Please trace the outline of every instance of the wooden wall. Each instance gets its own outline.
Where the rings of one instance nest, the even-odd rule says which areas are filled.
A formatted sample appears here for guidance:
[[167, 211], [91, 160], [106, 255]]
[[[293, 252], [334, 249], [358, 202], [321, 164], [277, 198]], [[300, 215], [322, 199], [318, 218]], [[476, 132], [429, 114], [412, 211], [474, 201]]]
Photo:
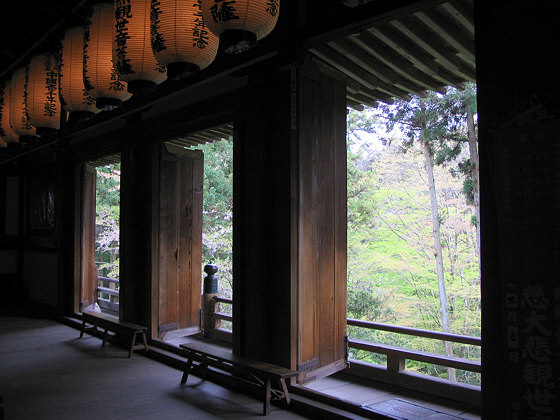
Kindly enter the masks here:
[[293, 150], [292, 133], [290, 123], [290, 72], [270, 72], [264, 74], [258, 84], [260, 90], [257, 95], [245, 95], [239, 106], [239, 114], [235, 120], [234, 132], [233, 253], [234, 282], [233, 286], [234, 350], [239, 354], [287, 366], [291, 366], [292, 324], [292, 273], [290, 248], [292, 243], [291, 210], [291, 170]]
[[481, 189], [482, 266], [482, 340], [482, 404], [485, 418], [527, 419], [532, 418], [557, 418], [560, 411], [560, 342], [558, 338], [560, 333], [559, 243], [560, 231], [560, 179], [557, 174], [560, 167], [560, 120], [558, 115], [560, 91], [557, 76], [560, 60], [557, 19], [551, 1], [537, 4], [525, 1], [509, 2], [475, 1], [475, 14]]
[[345, 350], [346, 272], [346, 199], [345, 108], [344, 85], [317, 72], [310, 65], [288, 71], [271, 73], [261, 80], [266, 89], [260, 102], [247, 103], [236, 121], [234, 145], [234, 350], [247, 356], [311, 372], [320, 367], [335, 370], [344, 367]]
[[18, 214], [19, 202], [19, 179], [15, 176], [3, 175], [0, 179], [0, 216], [0, 235], [3, 235], [0, 239], [0, 286], [2, 289], [2, 296], [0, 299], [0, 303], [5, 304], [12, 303], [19, 300], [19, 295], [22, 289], [21, 280], [18, 276], [18, 257], [19, 253], [17, 243], [18, 226], [19, 222]]
[[298, 371], [306, 371], [305, 381], [345, 368], [346, 348], [345, 344], [346, 326], [346, 260], [347, 252], [346, 231], [347, 227], [346, 170], [346, 129], [345, 84], [324, 76], [309, 66], [300, 70], [298, 82], [298, 125], [297, 218], [294, 222], [297, 226], [298, 271], [297, 276], [298, 347], [297, 360]]
[[121, 155], [121, 201], [120, 276], [121, 280], [119, 302], [120, 319], [148, 326], [152, 326], [151, 291], [151, 272], [152, 250], [151, 246], [152, 224], [152, 195], [153, 189], [152, 176], [157, 160], [157, 147], [143, 142], [137, 139], [131, 139], [123, 147]]

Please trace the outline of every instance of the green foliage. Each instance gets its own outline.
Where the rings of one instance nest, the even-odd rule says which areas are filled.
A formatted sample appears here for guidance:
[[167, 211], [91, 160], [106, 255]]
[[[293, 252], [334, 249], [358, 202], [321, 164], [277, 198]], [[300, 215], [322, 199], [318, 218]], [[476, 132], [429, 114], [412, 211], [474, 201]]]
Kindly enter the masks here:
[[[439, 213], [450, 319], [452, 333], [480, 336], [480, 289], [478, 283], [478, 261], [476, 251], [476, 231], [472, 222], [472, 209], [464, 199], [463, 182], [468, 183], [468, 171], [455, 169], [470, 165], [465, 155], [466, 135], [461, 96], [467, 94], [450, 88], [447, 95], [431, 93], [425, 98], [417, 98], [399, 107], [385, 106], [378, 110], [367, 109], [362, 119], [357, 111], [350, 111], [348, 117], [348, 307], [348, 317], [399, 325], [441, 331], [437, 282], [434, 263], [430, 200], [422, 156], [422, 142], [417, 142], [422, 124], [428, 125], [424, 139], [433, 150]], [[349, 337], [437, 353], [445, 354], [444, 343], [440, 341], [349, 327]], [[440, 377], [447, 377], [447, 369], [422, 362], [407, 361], [407, 369]], [[480, 348], [455, 344], [453, 350], [456, 356], [480, 359]], [[351, 357], [384, 364], [385, 356], [352, 350]], [[480, 375], [457, 370], [457, 380], [480, 385]], [[407, 124], [399, 126], [396, 122], [408, 119]], [[468, 98], [474, 99], [473, 88]], [[363, 131], [374, 134], [368, 137]], [[425, 109], [420, 110], [421, 101]]]
[[120, 163], [97, 167], [96, 192], [96, 245], [95, 260], [97, 263], [100, 275], [112, 278], [119, 279], [119, 268], [120, 264], [119, 251], [120, 231], [119, 227], [120, 213], [120, 174], [121, 172]]
[[202, 264], [212, 263], [218, 266], [219, 272], [215, 275], [218, 279], [218, 294], [223, 297], [231, 298], [233, 282], [232, 269], [232, 234], [233, 178], [233, 140], [229, 138], [213, 143], [208, 143], [197, 148], [204, 152], [204, 172], [203, 237]]

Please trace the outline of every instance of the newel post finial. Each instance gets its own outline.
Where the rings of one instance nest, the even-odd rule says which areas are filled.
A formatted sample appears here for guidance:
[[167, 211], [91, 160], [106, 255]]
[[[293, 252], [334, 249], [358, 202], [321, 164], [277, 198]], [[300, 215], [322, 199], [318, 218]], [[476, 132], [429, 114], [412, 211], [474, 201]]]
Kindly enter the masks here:
[[218, 271], [218, 267], [214, 264], [211, 263], [204, 266], [204, 272], [208, 274], [204, 279], [203, 293], [207, 293], [216, 294], [218, 290], [217, 278], [213, 275]]
[[204, 272], [208, 275], [204, 278], [203, 285], [202, 308], [202, 327], [204, 336], [208, 337], [212, 334], [212, 330], [220, 326], [220, 321], [215, 319], [213, 315], [215, 312], [219, 312], [219, 306], [214, 299], [214, 297], [218, 291], [218, 285], [217, 278], [214, 274], [218, 271], [218, 267], [211, 263], [204, 266]]

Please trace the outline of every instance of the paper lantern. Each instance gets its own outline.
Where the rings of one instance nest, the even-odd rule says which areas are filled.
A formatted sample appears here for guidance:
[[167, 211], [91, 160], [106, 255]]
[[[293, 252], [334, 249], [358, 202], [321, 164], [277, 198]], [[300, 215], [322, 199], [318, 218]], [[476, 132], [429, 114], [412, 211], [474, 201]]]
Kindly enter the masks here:
[[92, 6], [91, 14], [86, 19], [86, 25], [84, 33], [83, 56], [83, 81], [88, 94], [96, 100], [96, 105], [99, 109], [110, 110], [117, 108], [132, 96], [127, 90], [127, 83], [119, 78], [113, 66], [112, 57], [112, 41], [114, 30], [114, 22], [113, 5], [109, 3], [100, 3]]
[[19, 140], [23, 143], [36, 140], [37, 136], [36, 129], [30, 122], [27, 108], [28, 104], [27, 100], [28, 96], [29, 72], [29, 67], [25, 66], [20, 68], [14, 72], [11, 81], [10, 110], [10, 123], [15, 133], [19, 136]]
[[256, 42], [269, 34], [274, 28], [277, 22], [280, 8], [280, 0], [202, 0], [202, 10], [205, 21], [210, 30], [220, 37], [220, 43], [224, 48], [226, 53], [235, 54], [240, 53], [254, 46]]
[[37, 134], [42, 135], [51, 134], [60, 128], [61, 112], [61, 105], [59, 97], [59, 86], [58, 61], [54, 55], [45, 53], [34, 56], [29, 65], [29, 75], [27, 105], [28, 115], [30, 124], [36, 127]]
[[7, 80], [0, 88], [0, 136], [6, 143], [17, 142], [19, 139], [18, 135], [13, 131], [10, 122], [10, 103], [11, 81]]
[[82, 25], [67, 30], [62, 41], [61, 58], [59, 77], [60, 98], [63, 108], [69, 112], [68, 123], [89, 120], [96, 113], [101, 112], [96, 106], [95, 99], [90, 96], [84, 86], [83, 73], [84, 58], [83, 57], [84, 33], [85, 29]]
[[120, 78], [128, 83], [128, 91], [133, 94], [145, 94], [155, 90], [157, 86], [166, 79], [166, 70], [155, 59], [151, 46], [151, 27], [150, 20], [151, 0], [114, 0], [114, 13], [115, 25], [113, 37], [113, 46], [112, 55], [115, 68]]
[[167, 76], [172, 79], [180, 79], [209, 66], [215, 58], [218, 48], [219, 38], [207, 28], [203, 18], [201, 0], [152, 0], [151, 11], [151, 34], [152, 48], [157, 61], [161, 64], [167, 66]]

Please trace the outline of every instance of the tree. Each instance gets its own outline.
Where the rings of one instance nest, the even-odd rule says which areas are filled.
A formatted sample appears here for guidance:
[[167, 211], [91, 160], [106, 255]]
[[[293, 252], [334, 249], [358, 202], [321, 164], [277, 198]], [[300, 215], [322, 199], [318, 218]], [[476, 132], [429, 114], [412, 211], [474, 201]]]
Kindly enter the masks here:
[[[432, 221], [433, 249], [439, 294], [441, 325], [443, 332], [451, 333], [448, 298], [446, 288], [441, 240], [441, 221], [438, 209], [437, 194], [434, 176], [434, 163], [451, 159], [460, 153], [461, 135], [457, 122], [452, 115], [445, 111], [443, 95], [429, 91], [427, 96], [423, 98], [415, 96], [409, 101], [397, 100], [394, 105], [383, 107], [388, 123], [388, 129], [392, 130], [397, 124], [408, 138], [404, 145], [403, 151], [411, 150], [416, 142], [420, 143], [424, 157], [426, 174], [430, 194]], [[453, 355], [452, 342], [444, 342], [447, 355]], [[449, 380], [456, 380], [455, 369], [448, 368]]]
[[231, 298], [233, 281], [232, 270], [232, 234], [233, 204], [233, 140], [230, 138], [203, 145], [198, 148], [204, 152], [203, 239], [202, 261], [203, 265], [211, 262], [217, 265], [219, 270], [216, 276], [218, 280], [218, 294], [222, 297]]
[[103, 275], [112, 278], [119, 279], [119, 238], [120, 232], [119, 228], [120, 212], [120, 163], [116, 163], [109, 165], [101, 166], [96, 168], [97, 175], [96, 196], [96, 261], [100, 262], [99, 268]]
[[467, 142], [469, 152], [468, 157], [462, 159], [459, 163], [457, 172], [464, 177], [463, 192], [469, 205], [473, 206], [473, 213], [472, 222], [477, 231], [477, 256], [480, 261], [480, 198], [479, 191], [480, 187], [479, 176], [478, 140], [475, 116], [477, 112], [476, 91], [476, 84], [470, 82], [465, 84], [464, 89], [449, 89], [444, 98], [443, 105], [444, 111], [452, 115], [456, 122], [464, 128], [465, 133], [462, 142]]
[[[350, 111], [348, 115], [347, 159], [348, 163], [348, 317], [426, 329], [438, 329], [442, 326], [438, 284], [434, 280], [435, 269], [432, 208], [423, 146], [422, 142], [402, 137], [402, 129], [386, 134], [387, 110], [366, 108], [364, 112]], [[464, 198], [462, 180], [469, 175], [458, 171], [458, 163], [466, 160], [467, 140], [465, 123], [460, 114], [445, 102], [449, 109], [447, 119], [447, 140], [435, 143], [432, 168], [437, 186], [436, 197], [440, 230], [440, 237], [450, 329], [460, 334], [480, 336], [480, 291], [477, 283], [479, 266], [476, 254], [476, 232], [471, 222], [471, 207]], [[348, 333], [353, 338], [435, 352], [452, 352], [444, 343], [420, 338], [386, 334], [350, 327]], [[407, 362], [407, 368], [437, 376], [449, 375], [428, 364]], [[465, 357], [479, 357], [479, 349], [455, 343], [452, 353]], [[384, 363], [381, 357], [360, 351], [351, 356], [375, 363]], [[468, 383], [478, 384], [480, 377], [458, 370], [456, 375]], [[439, 112], [444, 109], [443, 103], [448, 98], [439, 96]]]

